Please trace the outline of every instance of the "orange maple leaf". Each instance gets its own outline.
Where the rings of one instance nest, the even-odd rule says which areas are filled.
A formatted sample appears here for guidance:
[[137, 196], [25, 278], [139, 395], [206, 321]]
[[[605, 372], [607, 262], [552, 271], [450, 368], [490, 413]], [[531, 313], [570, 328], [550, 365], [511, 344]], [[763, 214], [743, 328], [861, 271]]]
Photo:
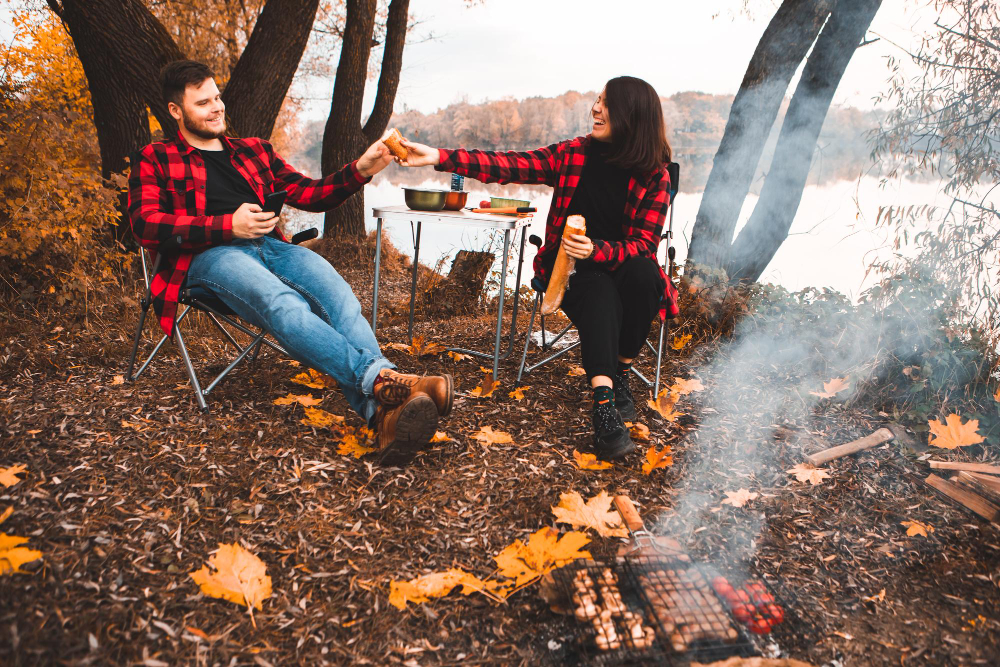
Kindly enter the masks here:
[[338, 386], [336, 382], [332, 377], [310, 368], [306, 372], [300, 373], [293, 377], [290, 381], [315, 389], [335, 388]]
[[13, 504], [6, 508], [0, 515], [0, 524], [2, 524], [5, 520], [11, 516], [14, 510]]
[[907, 536], [913, 536], [920, 535], [928, 538], [928, 532], [934, 532], [934, 527], [933, 526], [917, 521], [907, 520], [900, 523], [907, 528]]
[[997, 389], [993, 396], [993, 397], [996, 401], [1000, 402], [1000, 385], [998, 385]]
[[576, 559], [591, 559], [591, 553], [580, 549], [591, 541], [584, 532], [572, 531], [560, 537], [557, 531], [547, 527], [539, 530], [530, 536], [527, 543], [517, 540], [495, 557], [499, 575], [514, 580], [515, 587], [519, 588], [528, 584], [554, 569], [561, 567]]
[[124, 379], [123, 375], [115, 375], [113, 378], [111, 385], [120, 385], [124, 384]]
[[685, 395], [693, 392], [702, 391], [705, 389], [701, 381], [697, 378], [687, 379], [675, 377], [674, 384], [670, 386], [671, 392], [681, 395]]
[[952, 413], [947, 416], [944, 424], [935, 419], [928, 421], [931, 433], [929, 445], [949, 449], [980, 443], [984, 441], [984, 437], [978, 434], [979, 420], [972, 419], [963, 424], [961, 415]]
[[30, 538], [10, 535], [0, 532], [0, 575], [18, 572], [21, 565], [35, 561], [43, 554], [39, 551], [20, 546], [27, 542]]
[[523, 387], [518, 387], [508, 393], [509, 397], [519, 401], [525, 399], [524, 392], [530, 388], [529, 386], [521, 386]]
[[667, 421], [672, 423], [684, 414], [674, 410], [680, 395], [676, 392], [671, 391], [667, 388], [663, 388], [655, 400], [651, 399], [647, 400], [647, 405]]
[[801, 463], [786, 471], [786, 472], [795, 476], [798, 482], [808, 482], [812, 485], [818, 485], [825, 479], [831, 477], [828, 473], [809, 464]]
[[570, 366], [567, 376], [581, 376], [586, 375], [586, 371], [583, 367], [578, 365]]
[[389, 603], [401, 610], [405, 609], [408, 601], [416, 604], [429, 602], [431, 598], [447, 596], [456, 586], [462, 585], [462, 595], [467, 595], [476, 591], [489, 591], [493, 582], [486, 582], [458, 568], [452, 568], [446, 571], [428, 574], [408, 581], [390, 581]]
[[655, 469], [668, 467], [673, 464], [672, 456], [669, 455], [671, 451], [671, 447], [667, 445], [660, 450], [656, 450], [655, 446], [649, 447], [646, 452], [646, 461], [642, 467], [643, 474], [649, 475]]
[[756, 499], [760, 494], [756, 492], [750, 492], [746, 489], [742, 488], [734, 492], [730, 491], [725, 492], [728, 497], [722, 501], [722, 504], [728, 504], [734, 507], [740, 508], [744, 506], [749, 502]]
[[818, 397], [825, 398], [831, 398], [836, 395], [836, 394], [849, 388], [850, 384], [846, 377], [842, 378], [834, 378], [823, 384], [824, 392], [818, 392], [810, 391], [809, 393]]
[[218, 548], [201, 569], [190, 573], [191, 578], [197, 583], [204, 594], [246, 606], [252, 618], [252, 609], [262, 610], [262, 601], [272, 596], [271, 579], [266, 573], [266, 565], [255, 555], [240, 545], [219, 543]]
[[328, 428], [334, 425], [339, 425], [344, 423], [345, 419], [343, 416], [335, 415], [319, 408], [304, 407], [306, 418], [301, 420], [300, 423], [315, 428]]
[[650, 432], [649, 428], [645, 424], [639, 423], [625, 422], [625, 426], [629, 428], [633, 439], [645, 442], [649, 440]]
[[452, 438], [442, 431], [436, 431], [430, 440], [429, 443], [450, 442]]
[[471, 355], [459, 353], [454, 351], [449, 351], [447, 354], [450, 358], [457, 362], [472, 358]]
[[692, 339], [692, 334], [688, 334], [678, 337], [674, 337], [672, 342], [670, 343], [670, 347], [674, 350], [680, 350], [687, 346], [687, 345]]
[[610, 462], [598, 460], [595, 454], [589, 453], [582, 453], [574, 449], [573, 454], [574, 459], [579, 469], [584, 470], [602, 470], [612, 468], [613, 464]]
[[556, 523], [568, 523], [574, 528], [594, 529], [602, 537], [624, 537], [628, 536], [628, 530], [622, 523], [622, 517], [618, 512], [611, 510], [612, 497], [604, 490], [585, 502], [580, 494], [575, 491], [560, 494], [560, 503], [552, 508]]
[[318, 405], [322, 403], [322, 399], [316, 399], [310, 394], [297, 395], [290, 393], [284, 397], [278, 398], [273, 401], [273, 405], [289, 405], [297, 403], [307, 407]]
[[15, 465], [8, 468], [0, 468], [0, 484], [8, 488], [13, 486], [22, 480], [16, 475], [23, 474], [26, 470], [26, 465]]
[[354, 433], [349, 433], [344, 435], [341, 441], [338, 445], [337, 453], [346, 456], [354, 456], [357, 460], [366, 454], [375, 451], [375, 448], [362, 445], [358, 435]]
[[508, 433], [501, 431], [494, 431], [492, 427], [488, 425], [483, 427], [472, 436], [483, 445], [502, 444], [513, 444], [512, 436]]
[[500, 385], [500, 381], [494, 381], [492, 369], [487, 369], [480, 366], [480, 370], [484, 373], [484, 377], [480, 385], [469, 392], [471, 396], [484, 398], [492, 396], [495, 391]]

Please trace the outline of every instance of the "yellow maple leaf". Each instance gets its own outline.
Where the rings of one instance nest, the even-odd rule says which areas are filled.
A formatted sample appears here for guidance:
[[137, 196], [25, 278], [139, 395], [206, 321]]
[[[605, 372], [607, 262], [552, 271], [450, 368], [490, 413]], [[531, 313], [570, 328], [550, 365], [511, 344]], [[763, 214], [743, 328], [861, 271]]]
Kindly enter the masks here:
[[728, 497], [722, 501], [722, 504], [729, 504], [735, 507], [740, 508], [744, 506], [749, 502], [759, 497], [759, 493], [755, 492], [750, 492], [746, 489], [742, 488], [734, 492], [730, 491], [725, 492]]
[[28, 542], [29, 538], [10, 535], [0, 532], [0, 575], [18, 572], [21, 565], [35, 561], [43, 554], [39, 551], [20, 546], [18, 546]]
[[831, 398], [837, 394], [849, 388], [850, 384], [845, 376], [842, 378], [834, 378], [823, 384], [823, 392], [810, 391], [809, 393], [818, 397], [825, 398]]
[[493, 374], [492, 369], [487, 369], [480, 366], [480, 370], [484, 373], [484, 377], [479, 386], [469, 392], [471, 396], [484, 398], [492, 396], [496, 389], [500, 386], [500, 382], [493, 379]]
[[660, 450], [656, 450], [655, 446], [649, 447], [646, 452], [646, 461], [642, 467], [643, 474], [649, 475], [655, 469], [668, 467], [673, 464], [672, 456], [669, 455], [671, 451], [671, 447], [667, 445]]
[[353, 456], [358, 459], [367, 454], [375, 451], [375, 448], [365, 446], [361, 444], [357, 435], [351, 433], [346, 434], [338, 445], [337, 453], [346, 456]]
[[928, 421], [931, 434], [929, 442], [931, 446], [949, 449], [980, 443], [984, 441], [984, 437], [978, 434], [979, 420], [972, 419], [963, 424], [961, 416], [953, 413], [948, 415], [944, 424], [935, 419]]
[[457, 362], [463, 361], [471, 358], [471, 355], [459, 353], [454, 351], [448, 351], [447, 355], [452, 359]]
[[219, 543], [218, 548], [201, 569], [188, 573], [199, 586], [202, 592], [208, 596], [224, 599], [239, 605], [246, 605], [252, 617], [252, 609], [262, 610], [262, 601], [271, 596], [271, 578], [266, 573], [266, 566], [257, 556], [238, 544], [225, 544]]
[[812, 485], [818, 485], [825, 479], [831, 477], [828, 473], [809, 464], [801, 463], [786, 471], [789, 474], [794, 475], [799, 482], [808, 482]]
[[561, 567], [576, 559], [591, 559], [591, 553], [580, 549], [591, 541], [584, 532], [572, 531], [560, 537], [558, 532], [551, 528], [545, 527], [532, 534], [527, 543], [517, 540], [495, 557], [499, 575], [514, 580], [515, 587], [519, 588], [533, 581], [554, 569]]
[[472, 436], [483, 445], [502, 444], [513, 444], [512, 436], [508, 433], [501, 431], [494, 431], [492, 427], [488, 425], [483, 427]]
[[581, 376], [586, 375], [586, 371], [583, 367], [578, 365], [573, 365], [575, 366], [571, 366], [568, 372], [568, 376]]
[[907, 528], [906, 536], [913, 536], [920, 535], [928, 538], [928, 532], [934, 532], [934, 527], [933, 526], [917, 521], [907, 520], [900, 523]]
[[389, 603], [401, 610], [405, 609], [408, 601], [416, 604], [428, 602], [431, 598], [447, 596], [456, 586], [462, 585], [462, 595], [468, 595], [473, 592], [478, 591], [491, 590], [491, 582], [486, 582], [458, 568], [452, 568], [446, 571], [433, 573], [421, 576], [408, 581], [390, 581]]
[[651, 399], [647, 400], [647, 405], [667, 421], [672, 423], [676, 421], [678, 417], [683, 416], [684, 413], [679, 412], [674, 409], [679, 398], [680, 394], [669, 390], [668, 388], [663, 388], [655, 400]]
[[625, 537], [629, 534], [626, 528], [622, 523], [622, 516], [616, 511], [611, 511], [612, 498], [607, 492], [603, 490], [585, 502], [580, 494], [575, 491], [560, 494], [560, 501], [558, 505], [552, 507], [552, 511], [556, 519], [556, 523], [568, 523], [574, 528], [594, 529], [602, 537]]
[[602, 470], [612, 468], [613, 464], [610, 462], [598, 460], [595, 454], [589, 453], [582, 453], [574, 449], [573, 456], [579, 469], [584, 470]]
[[314, 389], [335, 388], [338, 386], [336, 382], [332, 377], [319, 372], [311, 368], [306, 372], [300, 373], [292, 378], [291, 381]]
[[429, 443], [450, 442], [452, 438], [442, 431], [436, 431], [430, 440]]
[[343, 424], [345, 420], [344, 416], [335, 415], [319, 408], [304, 407], [306, 418], [300, 421], [302, 424], [316, 428], [328, 428], [335, 424]]
[[22, 480], [16, 476], [22, 474], [26, 471], [26, 465], [15, 465], [8, 468], [0, 468], [0, 484], [2, 484], [8, 488], [13, 486]]
[[297, 403], [307, 407], [318, 405], [322, 402], [322, 399], [316, 399], [310, 394], [298, 395], [290, 393], [284, 397], [278, 398], [273, 401], [273, 405], [289, 405]]
[[676, 377], [674, 379], [674, 384], [669, 388], [671, 391], [680, 395], [685, 395], [693, 392], [702, 391], [705, 389], [701, 381], [697, 378], [687, 379]]
[[649, 441], [650, 432], [649, 428], [644, 424], [640, 423], [625, 422], [625, 424], [630, 430], [631, 435], [634, 440], [645, 441]]
[[674, 350], [680, 350], [687, 346], [687, 345], [692, 339], [692, 334], [688, 334], [678, 337], [674, 337], [672, 342], [670, 343], [670, 347]]
[[524, 399], [524, 392], [530, 388], [529, 386], [525, 386], [521, 387], [517, 387], [512, 391], [508, 393], [509, 397], [519, 401]]

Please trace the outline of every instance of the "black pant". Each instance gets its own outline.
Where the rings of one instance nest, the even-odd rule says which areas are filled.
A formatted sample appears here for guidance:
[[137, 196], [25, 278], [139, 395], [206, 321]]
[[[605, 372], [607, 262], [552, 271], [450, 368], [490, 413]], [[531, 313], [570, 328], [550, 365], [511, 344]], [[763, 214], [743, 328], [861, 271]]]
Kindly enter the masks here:
[[577, 328], [581, 342], [583, 367], [589, 379], [599, 375], [613, 376], [617, 373], [618, 355], [632, 360], [638, 355], [649, 333], [653, 319], [659, 309], [662, 293], [659, 283], [659, 270], [654, 261], [644, 257], [631, 257], [611, 273], [587, 262], [578, 262], [576, 272], [571, 276], [561, 308]]

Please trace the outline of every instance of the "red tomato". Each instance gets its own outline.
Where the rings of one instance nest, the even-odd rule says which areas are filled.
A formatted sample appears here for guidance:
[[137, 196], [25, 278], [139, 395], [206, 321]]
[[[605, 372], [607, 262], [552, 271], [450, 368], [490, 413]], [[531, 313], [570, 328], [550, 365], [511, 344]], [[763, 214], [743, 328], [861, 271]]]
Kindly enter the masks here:
[[784, 613], [782, 608], [776, 604], [767, 604], [763, 609], [764, 616], [768, 617], [772, 626], [782, 622], [784, 618]]
[[761, 582], [749, 582], [744, 587], [746, 591], [752, 594], [756, 592], [762, 593], [766, 592], [766, 589]]
[[719, 588], [726, 587], [731, 587], [728, 580], [721, 576], [717, 576], [713, 578], [711, 583], [714, 589], [718, 590]]
[[756, 593], [753, 597], [753, 601], [758, 605], [762, 605], [773, 604], [775, 601], [774, 597], [768, 593], [765, 592], [761, 593]]
[[752, 606], [744, 604], [739, 604], [734, 607], [732, 611], [734, 618], [742, 623], [746, 623], [750, 621], [756, 611]]
[[755, 617], [750, 621], [749, 626], [750, 631], [756, 634], [765, 634], [770, 632], [771, 626], [767, 619], [760, 617]]
[[491, 200], [481, 200], [479, 208], [490, 208], [491, 206]]
[[745, 590], [735, 590], [735, 597], [738, 601], [742, 603], [747, 604], [751, 603], [751, 598]]

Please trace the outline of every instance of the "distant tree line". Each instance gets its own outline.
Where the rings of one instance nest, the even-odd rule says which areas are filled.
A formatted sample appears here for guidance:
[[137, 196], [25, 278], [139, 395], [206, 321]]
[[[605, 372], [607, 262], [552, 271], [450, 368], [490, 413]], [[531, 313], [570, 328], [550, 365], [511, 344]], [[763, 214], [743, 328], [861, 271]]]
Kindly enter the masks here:
[[[590, 112], [596, 93], [570, 91], [554, 97], [533, 97], [522, 100], [506, 99], [480, 103], [456, 102], [428, 115], [411, 109], [395, 113], [389, 123], [405, 136], [432, 146], [478, 148], [488, 150], [521, 150], [534, 148], [588, 133], [591, 127]], [[682, 191], [699, 191], [704, 188], [715, 153], [721, 140], [733, 99], [732, 95], [713, 95], [697, 92], [682, 92], [661, 99], [676, 159], [683, 164]], [[836, 107], [831, 109], [822, 130], [814, 157], [810, 182], [817, 183], [856, 178], [870, 163], [870, 149], [865, 140], [866, 133], [878, 126], [877, 114], [850, 107]], [[304, 129], [305, 158], [315, 164], [319, 161], [322, 123], [313, 122]], [[759, 176], [766, 172], [777, 140], [777, 130], [767, 143]]]

